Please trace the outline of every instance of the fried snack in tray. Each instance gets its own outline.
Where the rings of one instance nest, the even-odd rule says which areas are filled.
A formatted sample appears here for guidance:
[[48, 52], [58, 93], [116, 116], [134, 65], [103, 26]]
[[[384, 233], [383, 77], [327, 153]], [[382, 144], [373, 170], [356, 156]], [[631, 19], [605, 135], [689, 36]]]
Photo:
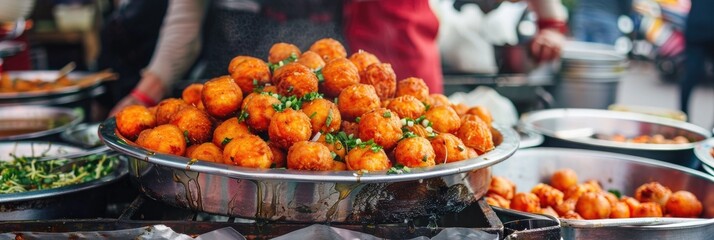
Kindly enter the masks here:
[[[352, 54], [348, 60], [344, 46], [332, 39], [323, 39], [316, 42], [305, 53], [290, 43], [277, 43], [271, 48], [266, 60], [250, 56], [236, 56], [229, 62], [227, 75], [219, 76], [204, 83], [190, 84], [182, 93], [181, 98], [170, 98], [162, 101], [155, 107], [130, 106], [117, 113], [117, 132], [130, 141], [152, 151], [182, 156], [193, 159], [253, 168], [283, 168], [312, 171], [373, 171], [394, 170], [387, 173], [407, 172], [409, 168], [426, 167], [471, 159], [494, 148], [488, 111], [451, 104], [446, 97], [440, 94], [429, 95], [429, 90], [422, 79], [405, 76], [399, 81], [388, 63], [382, 63], [375, 55], [362, 51]], [[509, 204], [515, 193], [514, 189], [500, 202]], [[468, 109], [474, 116], [461, 119]], [[476, 116], [488, 116], [488, 124]], [[555, 213], [554, 207], [546, 212]]]
[[[618, 190], [604, 190], [597, 181], [591, 180], [578, 184], [576, 173], [571, 169], [560, 169], [554, 173], [550, 179], [550, 185], [545, 183], [539, 183], [527, 193], [520, 192], [514, 194], [516, 187], [510, 180], [493, 175], [486, 199], [487, 203], [495, 206], [534, 213], [545, 213], [567, 219], [596, 219], [619, 218], [656, 217], [672, 217], [695, 218], [702, 216], [703, 208], [701, 201], [691, 192], [681, 190], [674, 193], [668, 188], [656, 182], [652, 182], [641, 185], [635, 191], [635, 197], [621, 196]], [[559, 189], [566, 189], [564, 193]]]

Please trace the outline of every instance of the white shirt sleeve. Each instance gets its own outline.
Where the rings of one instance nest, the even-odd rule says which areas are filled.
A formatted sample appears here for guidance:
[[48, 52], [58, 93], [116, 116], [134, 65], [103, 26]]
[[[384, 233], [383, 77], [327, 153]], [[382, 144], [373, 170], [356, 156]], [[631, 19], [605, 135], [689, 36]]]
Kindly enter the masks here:
[[168, 8], [162, 24], [161, 30], [153, 56], [147, 70], [160, 78], [166, 90], [170, 91], [172, 85], [178, 78], [182, 77], [195, 60], [200, 52], [201, 46], [201, 28], [206, 6], [205, 0], [169, 0]]

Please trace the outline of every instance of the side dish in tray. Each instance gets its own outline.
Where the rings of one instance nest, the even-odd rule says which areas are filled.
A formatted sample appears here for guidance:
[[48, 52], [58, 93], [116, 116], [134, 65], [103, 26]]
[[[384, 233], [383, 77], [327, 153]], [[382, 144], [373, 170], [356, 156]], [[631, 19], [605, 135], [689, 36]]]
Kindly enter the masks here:
[[[114, 171], [119, 163], [119, 159], [115, 156], [108, 156], [104, 154], [91, 155], [77, 159], [60, 159], [44, 161], [38, 161], [38, 158], [45, 156], [41, 154], [38, 156], [3, 156], [0, 160], [0, 194], [15, 193], [55, 188], [92, 181], [103, 177]], [[71, 161], [77, 161], [77, 164], [67, 165]]]
[[595, 219], [618, 218], [655, 217], [676, 217], [695, 218], [701, 216], [703, 208], [702, 204], [698, 198], [690, 192], [681, 190], [675, 192], [657, 182], [651, 182], [642, 185], [635, 190], [634, 198], [622, 195], [616, 190], [604, 190], [597, 181], [590, 180], [579, 184], [577, 175], [572, 169], [562, 169], [554, 172], [550, 179], [550, 184], [540, 183], [532, 188], [530, 192], [516, 192], [516, 185], [509, 180], [495, 175], [492, 179], [486, 199], [490, 205], [533, 213], [540, 213], [568, 219]]
[[125, 108], [116, 114], [117, 130], [124, 138], [152, 151], [195, 159], [253, 168], [281, 168], [318, 171], [341, 170], [364, 171], [385, 171], [389, 174], [409, 172], [411, 168], [425, 167], [474, 158], [493, 149], [495, 145], [490, 113], [483, 106], [471, 107], [461, 104], [453, 104], [442, 94], [430, 94], [427, 86], [421, 78], [407, 77], [398, 81], [390, 63], [383, 63], [374, 55], [362, 50], [349, 56], [341, 43], [332, 39], [320, 39], [304, 52], [294, 45], [287, 43], [275, 43], [270, 50], [266, 61], [250, 56], [237, 56], [228, 64], [227, 75], [185, 87], [181, 98], [169, 98], [150, 108], [136, 105]]

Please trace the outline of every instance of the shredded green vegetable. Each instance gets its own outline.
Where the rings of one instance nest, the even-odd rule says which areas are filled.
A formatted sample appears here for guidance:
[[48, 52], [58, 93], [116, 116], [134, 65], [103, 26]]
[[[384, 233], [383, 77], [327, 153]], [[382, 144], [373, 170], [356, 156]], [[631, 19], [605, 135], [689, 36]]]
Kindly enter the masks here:
[[11, 155], [13, 159], [8, 161], [0, 161], [0, 194], [24, 192], [28, 191], [48, 189], [66, 186], [91, 181], [105, 176], [112, 172], [118, 164], [118, 158], [115, 156], [108, 157], [103, 155], [92, 155], [85, 157], [87, 162], [83, 164], [76, 164], [71, 170], [63, 172], [52, 172], [70, 161], [69, 159], [61, 159], [45, 161], [37, 161], [37, 157], [23, 157]]

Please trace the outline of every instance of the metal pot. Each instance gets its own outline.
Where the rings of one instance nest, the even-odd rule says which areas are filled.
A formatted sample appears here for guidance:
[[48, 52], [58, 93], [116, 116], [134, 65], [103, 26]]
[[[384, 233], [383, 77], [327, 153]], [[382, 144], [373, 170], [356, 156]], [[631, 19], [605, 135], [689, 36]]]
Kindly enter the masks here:
[[148, 197], [178, 207], [224, 215], [260, 219], [305, 222], [399, 222], [411, 217], [450, 212], [458, 212], [478, 199], [484, 194], [490, 183], [490, 171], [487, 167], [501, 162], [514, 153], [518, 146], [518, 137], [513, 129], [496, 126], [499, 143], [495, 149], [476, 158], [427, 168], [414, 169], [409, 173], [390, 175], [384, 171], [376, 172], [328, 171], [318, 172], [281, 169], [253, 169], [202, 161], [194, 162], [187, 158], [156, 153], [146, 150], [123, 138], [116, 132], [115, 118], [109, 118], [100, 127], [100, 136], [107, 145], [116, 151], [130, 156], [130, 176]]
[[[93, 181], [56, 188], [18, 193], [0, 194], [0, 220], [33, 220], [46, 219], [99, 217], [106, 208], [105, 186], [118, 180], [128, 173], [126, 161], [121, 161], [115, 171], [104, 177]], [[84, 152], [84, 150], [60, 143], [42, 142], [19, 142], [15, 143], [0, 143], [0, 156], [5, 159], [12, 153], [21, 156], [32, 156], [43, 152], [48, 155], [55, 155]]]
[[711, 174], [713, 173], [711, 166], [714, 166], [714, 156], [712, 156], [711, 151], [714, 147], [714, 138], [711, 138], [704, 141], [699, 142], [695, 147], [694, 150], [695, 155], [703, 164], [704, 169]]
[[[524, 128], [533, 130], [544, 135], [545, 139], [543, 146], [556, 147], [579, 148], [627, 154], [656, 159], [689, 167], [696, 169], [701, 163], [693, 157], [693, 149], [696, 143], [711, 136], [710, 132], [698, 126], [685, 122], [643, 114], [593, 109], [551, 109], [527, 113], [520, 119]], [[621, 134], [627, 137], [661, 134], [669, 139], [679, 135], [686, 137], [691, 142], [684, 144], [648, 144], [624, 143], [594, 138], [596, 134], [608, 135]]]
[[[607, 219], [604, 223], [599, 220], [577, 220], [561, 219], [562, 225], [562, 234], [565, 239], [709, 239], [714, 233], [714, 201], [714, 178], [694, 170], [671, 164], [644, 158], [603, 152], [569, 149], [547, 148], [534, 148], [520, 150], [509, 159], [493, 167], [493, 174], [507, 178], [515, 183], [519, 192], [527, 191], [540, 182], [548, 182], [552, 173], [561, 168], [569, 168], [578, 173], [578, 179], [583, 180], [593, 179], [599, 181], [604, 189], [615, 189], [628, 196], [633, 196], [636, 188], [645, 183], [657, 181], [675, 191], [680, 190], [687, 190], [696, 195], [702, 202], [704, 209], [702, 217], [709, 219], [643, 218], [621, 219]], [[629, 221], [652, 224], [647, 226], [635, 226]], [[663, 222], [677, 222], [680, 219], [679, 223], [656, 225]]]
[[58, 135], [62, 132], [82, 121], [84, 117], [81, 111], [76, 111], [67, 108], [36, 106], [17, 106], [13, 107], [0, 107], [0, 141], [28, 140], [31, 139], [58, 140]]

